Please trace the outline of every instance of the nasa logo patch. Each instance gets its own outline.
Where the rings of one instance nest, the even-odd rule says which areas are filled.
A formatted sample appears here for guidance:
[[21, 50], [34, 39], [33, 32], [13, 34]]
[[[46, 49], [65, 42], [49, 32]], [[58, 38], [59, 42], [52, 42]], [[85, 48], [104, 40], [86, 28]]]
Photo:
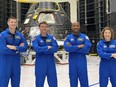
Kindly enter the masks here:
[[105, 45], [102, 47], [107, 48], [107, 46]]
[[43, 40], [40, 40], [41, 43], [43, 43]]
[[71, 37], [70, 41], [74, 41], [73, 37], [72, 39]]

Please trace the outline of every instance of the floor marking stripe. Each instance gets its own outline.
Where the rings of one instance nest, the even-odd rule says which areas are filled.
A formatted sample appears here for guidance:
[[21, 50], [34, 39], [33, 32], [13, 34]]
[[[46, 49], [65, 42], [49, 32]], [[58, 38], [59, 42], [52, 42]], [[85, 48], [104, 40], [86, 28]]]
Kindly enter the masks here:
[[89, 86], [90, 87], [100, 84], [98, 83], [100, 82], [96, 83], [95, 83]]

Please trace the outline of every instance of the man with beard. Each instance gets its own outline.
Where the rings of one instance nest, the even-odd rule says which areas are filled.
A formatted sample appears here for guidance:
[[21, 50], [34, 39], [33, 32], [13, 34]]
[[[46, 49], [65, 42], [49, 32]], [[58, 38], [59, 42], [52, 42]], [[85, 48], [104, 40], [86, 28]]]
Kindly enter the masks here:
[[78, 87], [78, 79], [79, 79], [81, 87], [89, 87], [88, 82], [87, 67], [86, 53], [87, 54], [88, 54], [91, 47], [91, 43], [89, 39], [86, 35], [81, 33], [80, 30], [80, 23], [78, 22], [74, 22], [76, 23], [72, 23], [72, 29], [73, 33], [68, 35], [67, 36], [64, 42], [64, 47], [67, 52], [69, 52], [69, 71], [70, 83], [70, 87]]

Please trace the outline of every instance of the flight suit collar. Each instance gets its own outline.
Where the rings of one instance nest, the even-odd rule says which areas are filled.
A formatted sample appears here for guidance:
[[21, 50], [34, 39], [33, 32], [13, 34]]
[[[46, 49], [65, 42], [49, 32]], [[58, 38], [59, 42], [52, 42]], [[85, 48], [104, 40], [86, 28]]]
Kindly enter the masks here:
[[[105, 39], [101, 40], [105, 43], [107, 42]], [[108, 41], [111, 42], [112, 42], [112, 40]]]
[[48, 35], [47, 33], [45, 37], [43, 37], [40, 33], [40, 37], [45, 43], [48, 37]]
[[[8, 27], [6, 30], [8, 34], [12, 34], [9, 29]], [[16, 29], [15, 31], [15, 35], [17, 33]]]
[[80, 31], [76, 37], [73, 32], [72, 35], [74, 38], [80, 37], [79, 36], [81, 35]]
[[[48, 36], [48, 34], [46, 34], [46, 39]], [[41, 35], [40, 33], [40, 37], [44, 37]]]

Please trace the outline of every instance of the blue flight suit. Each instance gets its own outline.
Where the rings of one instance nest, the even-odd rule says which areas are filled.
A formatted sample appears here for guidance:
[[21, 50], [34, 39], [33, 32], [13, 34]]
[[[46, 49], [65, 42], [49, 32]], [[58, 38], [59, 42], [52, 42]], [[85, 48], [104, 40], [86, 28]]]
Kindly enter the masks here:
[[[64, 47], [67, 52], [69, 52], [69, 71], [70, 83], [70, 87], [78, 87], [78, 78], [80, 81], [81, 87], [89, 87], [88, 84], [88, 80], [87, 69], [87, 65], [86, 54], [90, 52], [89, 51], [91, 47], [91, 43], [88, 37], [85, 35], [81, 33], [78, 34], [78, 36], [75, 36], [73, 33], [69, 35], [68, 34], [64, 42]], [[84, 44], [84, 47], [82, 48], [78, 48], [78, 45], [82, 45], [80, 44]], [[68, 44], [69, 42], [71, 45], [70, 47]]]
[[[8, 83], [10, 78], [11, 78], [11, 84], [12, 86], [10, 87], [20, 87], [20, 52], [25, 52], [27, 49], [27, 43], [25, 39], [22, 35], [22, 34], [17, 31], [16, 30], [14, 35], [10, 33], [9, 29], [6, 29], [6, 30], [0, 33], [0, 87], [8, 87]], [[17, 48], [16, 52], [15, 50], [12, 50], [8, 48], [7, 49], [7, 45], [12, 45], [16, 46], [16, 50]], [[22, 43], [24, 43], [24, 46], [20, 47], [19, 45]]]
[[100, 63], [99, 72], [100, 78], [99, 79], [100, 83], [100, 87], [107, 87], [108, 83], [108, 82], [109, 77], [112, 85], [112, 87], [116, 87], [116, 59], [111, 57], [112, 53], [116, 53], [116, 40], [112, 40], [109, 42], [104, 41], [106, 40], [101, 40], [98, 42], [97, 49], [98, 55], [99, 55], [101, 59]]
[[[46, 37], [42, 37], [41, 34], [37, 36], [36, 37], [32, 42], [33, 47], [35, 52], [36, 52], [36, 58], [35, 69], [36, 83], [36, 87], [43, 87], [45, 78], [47, 75], [47, 79], [48, 81], [49, 87], [57, 87], [57, 79], [56, 70], [54, 58], [54, 53], [57, 52], [58, 48], [58, 45], [55, 39], [51, 35], [47, 34]], [[48, 49], [48, 46], [52, 46], [52, 48], [50, 49]]]

